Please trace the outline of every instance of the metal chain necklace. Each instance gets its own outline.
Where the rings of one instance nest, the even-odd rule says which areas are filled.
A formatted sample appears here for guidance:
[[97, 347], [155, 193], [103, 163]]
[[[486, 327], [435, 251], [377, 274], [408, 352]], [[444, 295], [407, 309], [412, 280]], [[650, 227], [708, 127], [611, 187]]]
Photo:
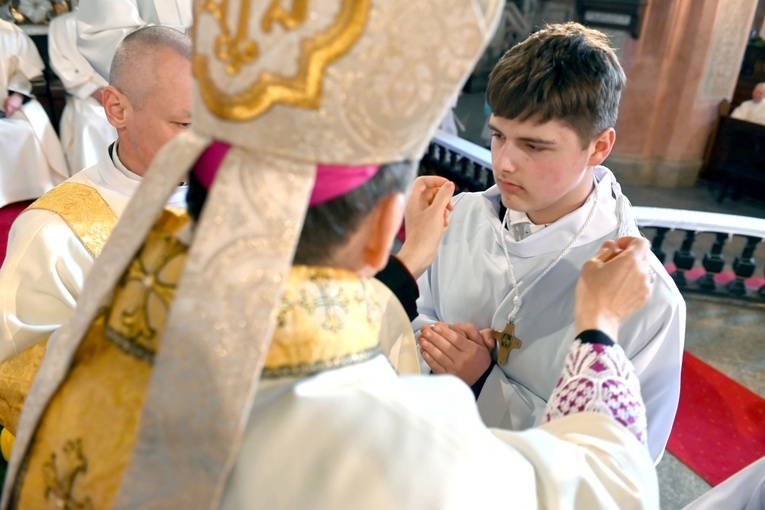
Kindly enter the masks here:
[[505, 363], [510, 351], [515, 348], [520, 348], [522, 343], [514, 334], [514, 320], [521, 307], [523, 297], [567, 255], [589, 226], [597, 208], [598, 199], [597, 180], [595, 183], [593, 203], [587, 217], [579, 230], [550, 264], [521, 292], [519, 291], [507, 245], [504, 234], [508, 226], [509, 208], [505, 214], [500, 229], [500, 234], [502, 245], [515, 295], [513, 299], [513, 307], [507, 318], [508, 322], [503, 332], [493, 330], [492, 335], [499, 344], [498, 361], [500, 365]]

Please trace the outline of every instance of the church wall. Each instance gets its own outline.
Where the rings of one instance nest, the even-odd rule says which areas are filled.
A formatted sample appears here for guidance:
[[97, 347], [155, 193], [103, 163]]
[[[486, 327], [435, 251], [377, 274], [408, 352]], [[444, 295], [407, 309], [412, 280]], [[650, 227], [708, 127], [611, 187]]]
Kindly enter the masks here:
[[628, 78], [628, 87], [624, 94], [617, 129], [617, 143], [607, 163], [624, 183], [639, 185], [669, 187], [690, 186], [695, 182], [701, 169], [707, 141], [717, 118], [718, 105], [722, 100], [731, 98], [736, 82], [758, 0], [653, 0], [648, 7], [642, 33], [638, 39], [627, 38], [621, 54]]

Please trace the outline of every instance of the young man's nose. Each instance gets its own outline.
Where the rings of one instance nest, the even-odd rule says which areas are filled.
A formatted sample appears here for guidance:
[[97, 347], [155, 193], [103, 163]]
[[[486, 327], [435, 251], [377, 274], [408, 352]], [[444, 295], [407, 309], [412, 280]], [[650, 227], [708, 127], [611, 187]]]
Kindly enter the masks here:
[[497, 150], [497, 152], [494, 163], [497, 168], [495, 169], [502, 172], [513, 173], [518, 169], [516, 162], [517, 162], [519, 157], [518, 150], [516, 150], [509, 144], [505, 144], [505, 146]]

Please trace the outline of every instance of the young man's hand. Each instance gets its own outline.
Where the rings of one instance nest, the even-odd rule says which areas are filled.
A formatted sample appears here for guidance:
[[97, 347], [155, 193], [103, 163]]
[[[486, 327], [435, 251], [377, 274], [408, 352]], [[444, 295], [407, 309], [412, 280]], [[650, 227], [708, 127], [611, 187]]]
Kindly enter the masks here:
[[419, 338], [420, 350], [424, 359], [434, 373], [441, 374], [448, 373], [458, 377], [471, 386], [484, 374], [492, 363], [490, 347], [493, 347], [493, 339], [490, 335], [490, 330], [478, 330], [473, 324], [465, 323], [456, 323], [452, 325], [440, 322], [432, 326], [423, 326]]

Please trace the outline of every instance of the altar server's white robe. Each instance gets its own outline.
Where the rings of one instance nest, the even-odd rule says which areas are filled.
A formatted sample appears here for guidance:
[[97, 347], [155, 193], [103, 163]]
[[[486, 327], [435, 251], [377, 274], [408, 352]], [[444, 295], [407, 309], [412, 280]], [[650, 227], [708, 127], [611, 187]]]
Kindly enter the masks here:
[[[595, 170], [599, 180], [597, 209], [589, 227], [570, 252], [525, 296], [515, 322], [515, 336], [522, 341], [522, 348], [511, 351], [504, 366], [494, 366], [478, 398], [479, 411], [487, 426], [521, 431], [541, 422], [545, 404], [557, 382], [564, 359], [575, 333], [573, 320], [575, 289], [582, 265], [599, 250], [604, 241], [615, 237], [617, 225], [616, 202], [612, 194], [613, 174], [602, 166]], [[501, 239], [499, 211], [500, 193], [496, 186], [482, 193], [467, 193], [458, 196], [436, 259], [428, 271], [418, 281], [421, 296], [418, 302], [419, 315], [412, 324], [415, 330], [436, 321], [473, 323], [480, 329], [504, 330], [514, 295]], [[650, 254], [650, 262], [657, 275], [647, 305], [624, 322], [619, 330], [619, 342], [635, 366], [647, 409], [649, 451], [657, 463], [666, 445], [678, 404], [685, 325], [685, 304], [673, 281], [656, 258]], [[510, 231], [505, 231], [507, 247], [521, 292], [555, 259], [584, 223], [592, 205], [592, 195], [583, 206], [518, 243]]]
[[48, 43], [51, 67], [62, 82], [67, 93], [66, 104], [60, 119], [59, 130], [61, 142], [71, 174], [96, 164], [102, 157], [106, 148], [117, 136], [116, 130], [107, 120], [103, 107], [91, 94], [108, 85], [107, 81], [96, 72], [78, 50], [75, 13], [71, 12], [55, 17], [49, 24]]
[[468, 509], [472, 508], [557, 509], [657, 509], [658, 503], [654, 469], [645, 449], [626, 428], [602, 414], [582, 413], [555, 420], [534, 430], [518, 433], [487, 429], [480, 421], [471, 392], [462, 382], [450, 376], [397, 376], [386, 359], [381, 355], [369, 361], [303, 378], [262, 379], [247, 425], [243, 445], [226, 487], [221, 508], [225, 510], [260, 508], [277, 509]]
[[[13, 202], [37, 198], [68, 177], [67, 166], [59, 140], [45, 110], [36, 100], [32, 99], [10, 117], [0, 119], [0, 207]], [[32, 88], [31, 80], [42, 75], [44, 64], [32, 40], [19, 27], [0, 19], [0, 111], [4, 112], [3, 103], [11, 93], [17, 92], [30, 97]]]
[[760, 510], [765, 509], [765, 457], [757, 461], [735, 474], [688, 505], [682, 510]]
[[[4, 361], [36, 343], [57, 329], [72, 314], [86, 278], [94, 262], [94, 258], [80, 239], [57, 213], [43, 209], [31, 209], [24, 212], [17, 218], [10, 229], [6, 259], [0, 271], [0, 362]], [[114, 162], [105, 146], [104, 157], [100, 163], [75, 174], [65, 182], [78, 183], [94, 188], [119, 218], [142, 179], [125, 168], [114, 153]], [[168, 202], [168, 206], [185, 209], [185, 199], [188, 186], [178, 186]]]
[[184, 32], [192, 25], [192, 0], [111, 0], [107, 2], [102, 0], [81, 0], [77, 11], [78, 45], [80, 51], [101, 76], [108, 80], [110, 66], [115, 50], [124, 37], [136, 29], [146, 25], [165, 25]]

